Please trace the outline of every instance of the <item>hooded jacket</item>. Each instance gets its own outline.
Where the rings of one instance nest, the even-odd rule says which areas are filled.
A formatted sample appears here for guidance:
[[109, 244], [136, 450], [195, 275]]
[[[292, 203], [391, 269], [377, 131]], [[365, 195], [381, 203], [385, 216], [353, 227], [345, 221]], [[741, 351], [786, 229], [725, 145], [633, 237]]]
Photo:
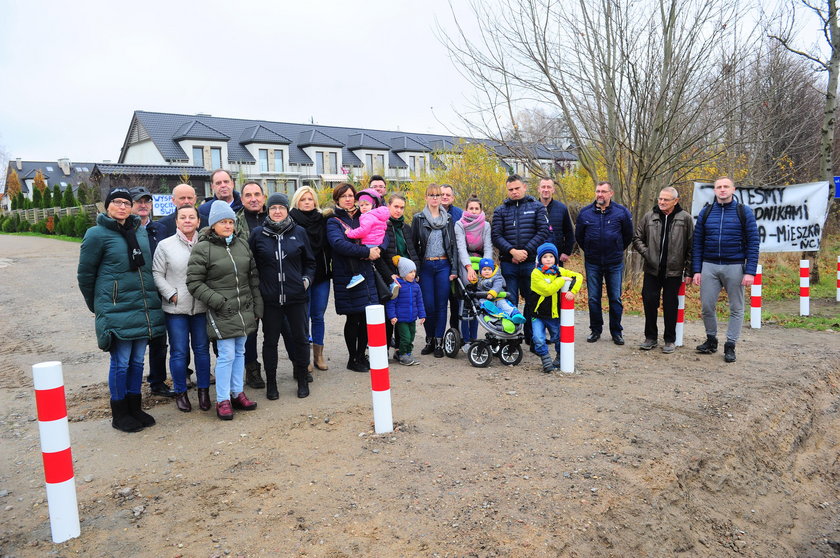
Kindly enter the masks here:
[[667, 260], [665, 264], [665, 277], [682, 277], [690, 275], [692, 244], [692, 239], [694, 228], [692, 216], [677, 203], [670, 215], [664, 215], [657, 205], [650, 211], [646, 213], [636, 225], [633, 240], [633, 248], [644, 258], [644, 272], [653, 275], [659, 275], [663, 241], [663, 233], [667, 231], [668, 239]]
[[234, 237], [230, 245], [207, 226], [199, 232], [199, 238], [190, 255], [187, 277], [187, 287], [193, 296], [207, 305], [207, 329], [210, 340], [226, 339], [250, 335], [257, 330], [256, 319], [262, 317], [263, 303], [259, 288], [259, 278], [255, 263], [247, 243], [234, 233]]
[[152, 274], [152, 257], [146, 230], [140, 226], [140, 218], [130, 214], [127, 219], [133, 226], [145, 263], [137, 270], [130, 270], [127, 242], [118, 229], [119, 223], [102, 212], [97, 217], [95, 226], [87, 230], [82, 243], [77, 271], [77, 282], [89, 310], [95, 314], [95, 324], [98, 346], [105, 351], [110, 350], [112, 339], [129, 341], [159, 337], [165, 333], [164, 318], [159, 297]]
[[259, 286], [264, 304], [278, 306], [289, 304], [303, 303], [307, 301], [307, 288], [314, 282], [315, 268], [315, 261], [306, 231], [289, 219], [292, 226], [281, 232], [276, 232], [263, 226], [253, 229], [248, 240], [259, 274]]

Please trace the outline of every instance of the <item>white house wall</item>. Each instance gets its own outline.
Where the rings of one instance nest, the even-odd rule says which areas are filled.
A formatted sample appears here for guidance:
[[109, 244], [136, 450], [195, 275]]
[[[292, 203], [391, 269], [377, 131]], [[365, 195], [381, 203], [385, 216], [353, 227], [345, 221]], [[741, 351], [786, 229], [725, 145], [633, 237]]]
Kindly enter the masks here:
[[146, 140], [128, 146], [123, 163], [128, 164], [161, 165], [169, 164], [162, 156], [159, 150], [154, 144], [152, 140]]

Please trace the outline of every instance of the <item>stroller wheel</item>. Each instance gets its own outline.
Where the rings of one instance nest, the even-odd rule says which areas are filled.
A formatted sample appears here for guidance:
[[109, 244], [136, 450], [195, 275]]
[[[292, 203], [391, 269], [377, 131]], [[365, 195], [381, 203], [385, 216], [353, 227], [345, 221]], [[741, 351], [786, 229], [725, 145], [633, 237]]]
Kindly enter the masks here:
[[502, 363], [509, 366], [513, 366], [519, 364], [523, 357], [523, 352], [521, 346], [518, 344], [505, 344], [500, 349], [498, 355], [499, 358]]
[[457, 356], [458, 352], [462, 345], [460, 332], [455, 328], [450, 328], [445, 331], [443, 338], [443, 350], [445, 355], [450, 358], [454, 358]]
[[477, 341], [470, 345], [467, 355], [470, 364], [475, 367], [486, 367], [489, 365], [492, 355], [490, 348], [484, 341]]

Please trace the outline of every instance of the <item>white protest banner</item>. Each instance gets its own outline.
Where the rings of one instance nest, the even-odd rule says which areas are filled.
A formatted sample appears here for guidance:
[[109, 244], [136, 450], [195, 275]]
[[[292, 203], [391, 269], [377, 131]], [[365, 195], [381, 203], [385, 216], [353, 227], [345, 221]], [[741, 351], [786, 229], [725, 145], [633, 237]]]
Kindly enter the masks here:
[[172, 196], [168, 194], [152, 194], [153, 202], [153, 210], [152, 215], [157, 216], [163, 216], [171, 214], [175, 211], [175, 207], [172, 201]]
[[[738, 201], [750, 207], [755, 214], [759, 235], [761, 252], [791, 252], [819, 250], [822, 231], [827, 217], [829, 184], [824, 181], [778, 187], [738, 187], [734, 195]], [[692, 214], [696, 220], [701, 208], [715, 200], [713, 184], [695, 182], [692, 206]]]

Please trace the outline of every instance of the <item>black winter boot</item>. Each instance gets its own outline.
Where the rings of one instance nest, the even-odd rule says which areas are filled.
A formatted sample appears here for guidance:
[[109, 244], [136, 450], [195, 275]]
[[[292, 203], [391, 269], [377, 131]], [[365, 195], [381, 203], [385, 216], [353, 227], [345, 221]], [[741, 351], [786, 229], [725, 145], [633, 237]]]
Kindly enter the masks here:
[[426, 338], [426, 344], [421, 350], [421, 355], [425, 355], [432, 354], [435, 349], [435, 338]]
[[137, 432], [143, 430], [143, 425], [130, 414], [127, 399], [121, 400], [110, 400], [110, 404], [112, 412], [112, 427], [123, 432]]
[[716, 337], [711, 335], [707, 335], [707, 340], [703, 343], [697, 346], [696, 349], [697, 352], [703, 354], [711, 354], [716, 352], [718, 348], [718, 341]]
[[276, 372], [270, 372], [266, 369], [266, 396], [268, 400], [276, 400], [279, 398], [279, 394], [277, 386], [276, 376]]
[[727, 341], [724, 345], [724, 358], [725, 362], [730, 363], [735, 362], [736, 360], [735, 347], [735, 343]]
[[443, 342], [442, 338], [434, 338], [434, 345], [433, 356], [436, 358], [441, 358], [444, 356], [443, 347]]
[[262, 389], [266, 387], [266, 385], [261, 376], [261, 365], [259, 361], [253, 361], [245, 365], [245, 370], [246, 374], [245, 381], [246, 385], [255, 389]]
[[542, 364], [542, 371], [545, 373], [550, 373], [556, 370], [554, 363], [551, 358], [549, 354], [547, 354], [540, 357]]
[[307, 368], [303, 367], [297, 368], [297, 366], [294, 370], [294, 376], [297, 381], [298, 386], [297, 391], [297, 398], [304, 398], [310, 395], [309, 387], [309, 383], [307, 380]]
[[132, 394], [130, 393], [126, 395], [126, 400], [128, 403], [128, 408], [130, 413], [133, 418], [140, 422], [143, 427], [147, 427], [155, 425], [156, 423], [155, 419], [150, 415], [142, 410], [141, 401], [141, 394]]

